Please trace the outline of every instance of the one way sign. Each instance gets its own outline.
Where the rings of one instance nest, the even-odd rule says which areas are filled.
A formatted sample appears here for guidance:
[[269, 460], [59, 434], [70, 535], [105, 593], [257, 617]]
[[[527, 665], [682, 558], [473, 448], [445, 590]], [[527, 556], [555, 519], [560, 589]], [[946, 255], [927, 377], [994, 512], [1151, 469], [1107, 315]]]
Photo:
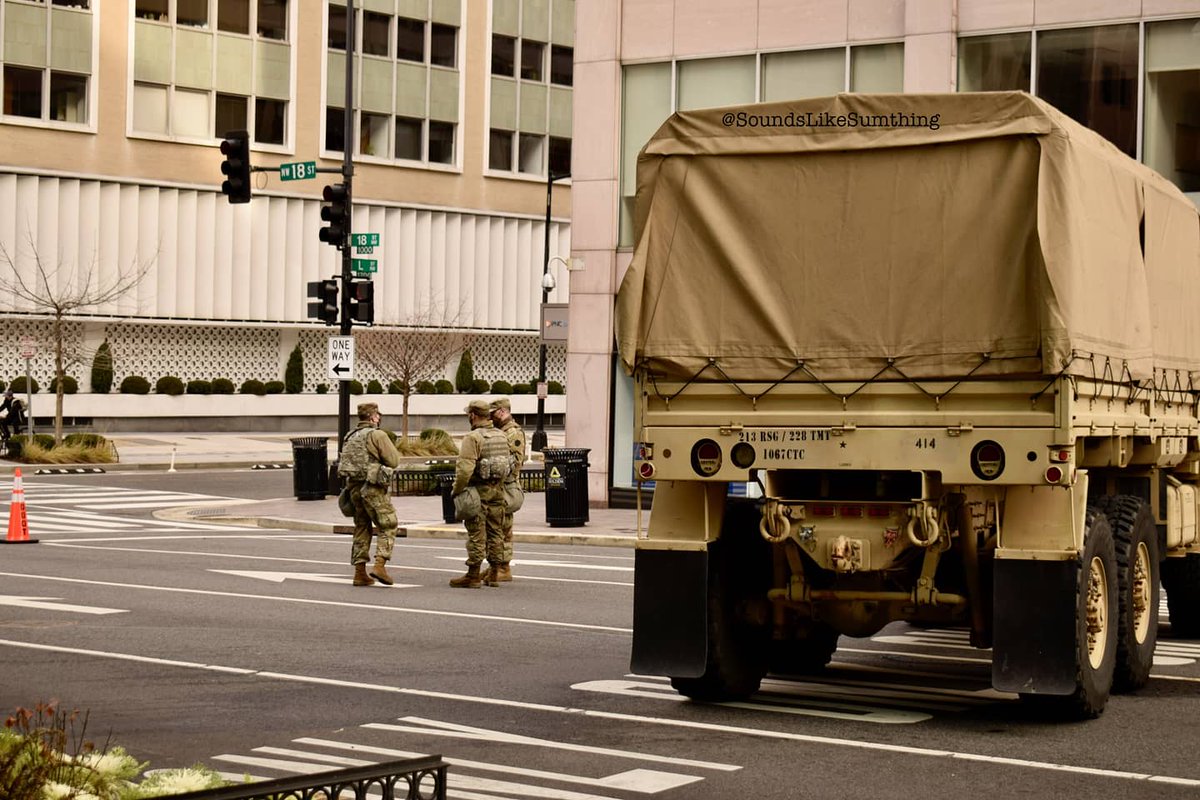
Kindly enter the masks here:
[[328, 375], [330, 379], [347, 381], [354, 379], [354, 338], [350, 336], [333, 336], [328, 339], [329, 346], [328, 353]]

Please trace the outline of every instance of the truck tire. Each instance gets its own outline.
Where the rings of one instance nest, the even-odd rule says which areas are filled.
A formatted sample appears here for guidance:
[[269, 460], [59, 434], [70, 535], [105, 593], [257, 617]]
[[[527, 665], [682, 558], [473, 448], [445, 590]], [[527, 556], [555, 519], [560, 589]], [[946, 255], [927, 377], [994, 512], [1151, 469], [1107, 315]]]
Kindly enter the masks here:
[[1172, 638], [1200, 639], [1200, 554], [1189, 554], [1183, 557], [1169, 558], [1162, 563], [1162, 582], [1167, 595], [1167, 601]]
[[758, 511], [751, 506], [729, 508], [720, 538], [709, 547], [709, 581], [707, 629], [708, 636], [705, 672], [698, 677], [671, 677], [672, 687], [681, 694], [694, 700], [714, 702], [747, 698], [757, 691], [767, 671], [767, 655], [770, 638], [769, 613], [754, 606], [757, 599], [765, 600], [770, 563], [768, 546], [758, 534]]
[[1112, 688], [1117, 652], [1118, 592], [1116, 550], [1112, 530], [1104, 514], [1090, 507], [1086, 513], [1084, 541], [1078, 565], [1074, 597], [1075, 625], [1075, 690], [1068, 695], [1021, 694], [1022, 699], [1056, 716], [1084, 719], [1095, 718], [1103, 712]]
[[1112, 690], [1119, 692], [1134, 691], [1147, 683], [1152, 665], [1157, 636], [1159, 604], [1159, 560], [1157, 530], [1148, 504], [1140, 498], [1129, 495], [1105, 497], [1100, 505], [1112, 529], [1116, 552], [1118, 579], [1117, 653]]
[[791, 638], [772, 640], [769, 652], [770, 672], [785, 675], [800, 675], [820, 672], [830, 661], [837, 647], [839, 636], [836, 630], [827, 624], [811, 621], [804, 621], [797, 624], [791, 632]]

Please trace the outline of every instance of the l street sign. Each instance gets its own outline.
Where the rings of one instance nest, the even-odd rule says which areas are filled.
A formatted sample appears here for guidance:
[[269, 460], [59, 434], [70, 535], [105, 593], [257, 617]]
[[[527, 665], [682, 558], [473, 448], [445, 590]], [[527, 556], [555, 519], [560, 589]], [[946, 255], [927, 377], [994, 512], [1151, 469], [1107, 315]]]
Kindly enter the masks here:
[[354, 379], [354, 338], [350, 336], [333, 336], [328, 338], [328, 377], [332, 380], [350, 381]]

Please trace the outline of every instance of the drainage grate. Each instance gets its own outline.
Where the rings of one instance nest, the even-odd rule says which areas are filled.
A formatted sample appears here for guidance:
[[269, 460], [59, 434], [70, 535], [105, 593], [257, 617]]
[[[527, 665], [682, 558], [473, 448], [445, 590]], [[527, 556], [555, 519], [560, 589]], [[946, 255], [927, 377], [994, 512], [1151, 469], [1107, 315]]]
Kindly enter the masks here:
[[223, 508], [201, 508], [188, 511], [188, 516], [194, 518], [227, 516], [229, 512]]

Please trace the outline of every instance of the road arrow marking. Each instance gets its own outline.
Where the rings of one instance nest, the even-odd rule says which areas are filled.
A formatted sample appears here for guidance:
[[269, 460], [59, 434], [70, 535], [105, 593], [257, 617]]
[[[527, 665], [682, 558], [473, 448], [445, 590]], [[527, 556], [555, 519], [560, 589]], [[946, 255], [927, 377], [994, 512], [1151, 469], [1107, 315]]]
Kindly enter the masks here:
[[[529, 566], [537, 566], [588, 570], [593, 571], [610, 571], [632, 573], [635, 569], [631, 566], [623, 566], [588, 564], [554, 560], [538, 560], [521, 558], [513, 560], [514, 564], [522, 567]], [[461, 556], [438, 556], [442, 560], [460, 561]]]
[[[216, 573], [271, 581], [279, 584], [287, 580], [296, 580], [313, 582], [346, 584], [349, 576], [341, 575], [264, 571], [242, 571], [209, 569], [208, 571]], [[418, 585], [410, 584], [395, 583], [392, 588], [417, 588]]]
[[121, 613], [128, 613], [129, 610], [89, 606], [83, 606], [57, 602], [62, 598], [6, 596], [0, 595], [0, 605], [69, 612], [97, 615]]

